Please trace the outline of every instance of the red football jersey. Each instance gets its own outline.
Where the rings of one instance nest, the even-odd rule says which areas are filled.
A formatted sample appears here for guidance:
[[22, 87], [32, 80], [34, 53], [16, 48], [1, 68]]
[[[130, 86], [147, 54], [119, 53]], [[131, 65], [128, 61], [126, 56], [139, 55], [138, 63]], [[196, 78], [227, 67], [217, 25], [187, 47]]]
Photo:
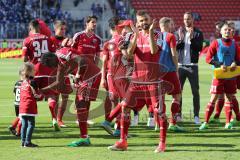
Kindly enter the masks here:
[[[160, 74], [160, 66], [158, 62], [159, 60], [159, 51], [155, 54], [151, 54], [150, 47], [150, 43], [149, 34], [144, 34], [143, 32], [139, 32], [139, 34], [137, 40], [137, 44], [136, 48], [134, 52], [134, 67], [132, 77], [132, 82], [139, 83], [148, 83], [157, 82], [159, 78]], [[155, 39], [157, 40], [158, 33], [155, 34]]]
[[55, 47], [51, 40], [51, 39], [44, 35], [39, 33], [35, 33], [37, 34], [32, 34], [28, 36], [28, 37], [24, 39], [22, 51], [23, 56], [27, 56], [30, 62], [34, 64], [34, 65], [40, 62], [41, 55], [45, 53], [52, 52], [56, 51], [55, 50]]
[[20, 101], [19, 114], [22, 115], [26, 115], [33, 116], [37, 114], [37, 103], [35, 98], [34, 97], [31, 87], [31, 82], [28, 80], [24, 80], [22, 83], [22, 84], [20, 88], [20, 93], [21, 91], [20, 97]]
[[100, 52], [101, 46], [102, 45], [101, 38], [99, 37], [95, 34], [89, 35], [84, 31], [83, 31], [75, 34], [73, 38], [73, 43], [72, 47], [77, 50], [78, 50], [79, 54], [84, 55], [85, 55], [89, 56], [91, 60], [94, 60], [96, 56], [100, 56], [97, 54]]
[[[65, 74], [76, 74], [77, 69], [78, 65], [76, 61], [74, 59], [80, 55], [77, 55], [78, 52], [74, 49], [68, 47], [64, 47], [56, 51], [56, 55], [58, 56], [59, 60], [60, 63], [58, 68], [58, 72], [65, 72]], [[82, 58], [83, 58], [82, 64], [80, 70], [81, 80], [84, 81], [94, 77], [100, 73], [100, 69], [93, 63], [93, 61], [88, 58], [84, 56], [79, 56]]]
[[167, 44], [171, 47], [169, 48], [173, 48], [176, 47], [176, 40], [175, 35], [171, 33], [167, 33], [166, 40]]
[[61, 48], [61, 44], [65, 37], [52, 36], [51, 39], [53, 43], [55, 46], [56, 50]]
[[121, 38], [121, 36], [117, 34], [115, 35], [108, 41], [104, 43], [103, 51], [103, 55], [105, 55], [107, 59], [107, 63], [108, 73], [110, 74], [114, 74], [114, 71], [119, 64], [120, 64], [121, 56], [122, 55], [118, 47], [119, 42]]

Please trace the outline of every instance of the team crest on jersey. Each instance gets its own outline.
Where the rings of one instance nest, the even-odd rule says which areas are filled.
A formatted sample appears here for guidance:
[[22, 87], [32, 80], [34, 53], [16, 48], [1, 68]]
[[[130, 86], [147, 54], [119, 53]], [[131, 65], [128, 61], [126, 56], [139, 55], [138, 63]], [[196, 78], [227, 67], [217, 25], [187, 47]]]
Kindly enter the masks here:
[[93, 41], [92, 41], [94, 44], [97, 43], [97, 39], [93, 39]]

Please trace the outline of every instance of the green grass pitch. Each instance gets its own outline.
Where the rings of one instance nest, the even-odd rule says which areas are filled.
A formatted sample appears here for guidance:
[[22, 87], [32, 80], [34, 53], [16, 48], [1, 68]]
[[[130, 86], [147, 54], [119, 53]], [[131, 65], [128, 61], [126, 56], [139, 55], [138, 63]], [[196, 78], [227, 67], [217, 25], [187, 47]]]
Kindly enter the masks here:
[[[117, 139], [111, 137], [99, 127], [99, 123], [103, 120], [103, 116], [93, 119], [96, 123], [89, 127], [89, 133], [92, 145], [88, 147], [69, 148], [66, 145], [72, 141], [78, 139], [79, 135], [79, 130], [74, 122], [67, 123], [68, 128], [63, 128], [61, 132], [55, 133], [51, 127], [50, 114], [46, 102], [39, 102], [38, 108], [39, 110], [39, 115], [36, 119], [36, 127], [33, 136], [33, 142], [38, 144], [40, 148], [20, 148], [20, 139], [12, 136], [6, 129], [15, 116], [13, 104], [13, 97], [12, 90], [15, 82], [18, 78], [18, 69], [22, 62], [20, 59], [1, 59], [0, 62], [0, 144], [0, 159], [17, 160], [24, 160], [28, 159], [35, 160], [78, 160], [82, 159], [86, 160], [90, 159], [99, 160], [120, 160], [124, 159], [137, 160], [142, 159], [150, 160], [154, 159], [173, 160], [188, 160], [192, 159], [197, 160], [214, 159], [218, 160], [239, 159], [240, 145], [240, 128], [238, 127], [233, 130], [224, 130], [224, 115], [223, 113], [220, 126], [212, 125], [210, 129], [204, 132], [198, 132], [198, 126], [192, 123], [192, 97], [189, 82], [185, 84], [183, 95], [183, 101], [184, 123], [182, 125], [187, 129], [187, 133], [168, 133], [167, 140], [167, 149], [165, 153], [157, 154], [153, 152], [158, 143], [158, 134], [154, 130], [146, 128], [146, 123], [147, 113], [145, 108], [140, 114], [140, 125], [137, 127], [132, 127], [129, 132], [133, 136], [128, 140], [129, 144], [128, 151], [122, 152], [112, 152], [107, 149], [108, 146], [114, 144]], [[210, 66], [206, 64], [202, 58], [199, 63], [201, 106], [201, 118], [203, 118], [205, 107], [210, 97], [209, 90], [212, 72]], [[101, 106], [102, 100], [92, 103], [91, 109]], [[171, 100], [167, 96], [167, 114], [170, 111], [169, 104]], [[103, 109], [95, 111], [99, 114], [103, 113]], [[73, 95], [70, 99], [74, 100]]]

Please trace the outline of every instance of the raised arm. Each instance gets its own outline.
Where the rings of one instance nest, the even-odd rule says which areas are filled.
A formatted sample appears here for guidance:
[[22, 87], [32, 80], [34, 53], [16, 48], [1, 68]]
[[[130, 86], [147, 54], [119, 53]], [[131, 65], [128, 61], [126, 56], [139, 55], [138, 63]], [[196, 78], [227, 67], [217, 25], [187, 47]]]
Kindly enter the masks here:
[[149, 29], [150, 42], [150, 46], [151, 54], [156, 54], [158, 50], [158, 47], [155, 39], [154, 38], [154, 30], [157, 26], [157, 22], [158, 23], [156, 19], [154, 19], [152, 24], [151, 25]]
[[133, 55], [137, 45], [137, 40], [139, 32], [137, 28], [132, 24], [131, 23], [131, 28], [133, 32], [133, 37], [130, 42], [128, 46], [127, 52], [129, 57], [131, 57]]

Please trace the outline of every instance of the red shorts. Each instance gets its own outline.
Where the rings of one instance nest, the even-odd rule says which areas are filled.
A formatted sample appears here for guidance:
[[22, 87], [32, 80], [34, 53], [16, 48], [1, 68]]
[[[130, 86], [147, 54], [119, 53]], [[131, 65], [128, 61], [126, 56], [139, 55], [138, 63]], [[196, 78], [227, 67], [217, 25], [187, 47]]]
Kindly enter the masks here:
[[[123, 103], [124, 106], [131, 108], [136, 108], [138, 101], [144, 101], [144, 104], [147, 104], [147, 100], [148, 102], [150, 100], [153, 107], [158, 107], [155, 105], [159, 103], [159, 99], [160, 95], [159, 96], [160, 90], [159, 92], [160, 86], [161, 85], [155, 84], [142, 84], [130, 83], [129, 88], [125, 95], [125, 97], [122, 103]], [[139, 103], [138, 105], [140, 106]]]
[[70, 78], [67, 76], [65, 76], [64, 86], [62, 87], [58, 87], [60, 88], [59, 91], [61, 94], [71, 94], [73, 91], [71, 85]]
[[114, 82], [115, 88], [117, 92], [119, 97], [122, 99], [124, 98], [128, 89], [130, 82], [127, 78], [120, 78], [122, 79], [118, 79], [114, 80]]
[[237, 89], [236, 80], [237, 79], [214, 79], [213, 78], [211, 87], [210, 92], [212, 94], [224, 94], [222, 93], [231, 94], [235, 94]]
[[[166, 74], [164, 74], [162, 78], [163, 82], [161, 86], [163, 90], [164, 88], [165, 90], [165, 92], [170, 95], [174, 95], [182, 93], [181, 92], [181, 85], [178, 77], [177, 72], [166, 72]], [[167, 83], [167, 85], [170, 85], [166, 87], [166, 83]]]
[[97, 75], [97, 76], [93, 78], [88, 80], [89, 81], [83, 81], [77, 89], [76, 98], [76, 100], [81, 101], [81, 100], [90, 101], [95, 101], [97, 97], [99, 89], [99, 87], [101, 80], [101, 74]]
[[132, 109], [135, 111], [139, 111], [143, 109], [142, 108], [146, 105], [147, 109], [148, 107], [148, 112], [153, 112], [153, 106], [151, 100], [152, 99], [147, 99], [146, 101], [144, 100], [138, 100], [136, 103], [136, 107]]
[[240, 76], [238, 76], [236, 77], [237, 89], [240, 89]]
[[118, 93], [114, 84], [114, 81], [112, 75], [108, 74], [107, 75], [108, 90], [111, 101], [112, 100], [116, 98], [119, 98]]

